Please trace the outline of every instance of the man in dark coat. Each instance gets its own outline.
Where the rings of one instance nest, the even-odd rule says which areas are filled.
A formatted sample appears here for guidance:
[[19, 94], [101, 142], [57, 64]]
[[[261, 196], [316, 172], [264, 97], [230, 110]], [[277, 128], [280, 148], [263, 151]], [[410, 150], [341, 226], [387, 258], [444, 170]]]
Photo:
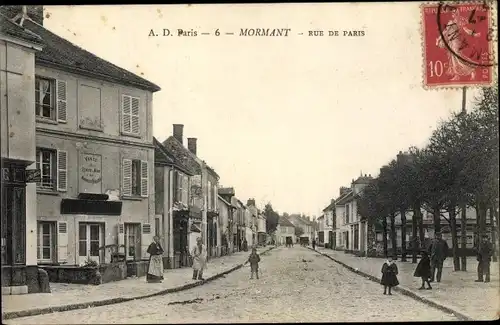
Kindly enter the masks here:
[[312, 241], [312, 247], [314, 251], [316, 246], [316, 241], [314, 238]]
[[[449, 247], [446, 241], [442, 239], [442, 233], [437, 232], [434, 239], [431, 243], [429, 247], [429, 252], [431, 264], [431, 277], [430, 282], [433, 282], [435, 278], [439, 283], [442, 275], [443, 263], [446, 258], [448, 254]], [[437, 269], [437, 274], [435, 273]]]
[[490, 266], [491, 258], [493, 254], [493, 245], [489, 240], [488, 236], [484, 235], [482, 239], [478, 244], [477, 250], [477, 254], [478, 268], [477, 267], [478, 279], [474, 282], [483, 282], [483, 275], [485, 275], [484, 282], [490, 282]]

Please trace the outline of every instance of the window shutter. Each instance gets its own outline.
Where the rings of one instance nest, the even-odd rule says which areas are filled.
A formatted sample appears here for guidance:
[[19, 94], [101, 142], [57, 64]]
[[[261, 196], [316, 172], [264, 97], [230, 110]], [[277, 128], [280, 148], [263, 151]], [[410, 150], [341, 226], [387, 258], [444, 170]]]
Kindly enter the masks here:
[[116, 227], [117, 227], [117, 243], [118, 247], [117, 252], [122, 253], [126, 252], [125, 251], [125, 247], [122, 245], [125, 245], [125, 236], [124, 225], [123, 223], [119, 223]]
[[211, 209], [212, 205], [212, 197], [211, 182], [208, 182], [208, 190], [207, 207], [209, 209]]
[[181, 173], [177, 171], [175, 176], [176, 180], [176, 202], [182, 202], [182, 184]]
[[148, 197], [148, 185], [149, 187], [148, 179], [149, 181], [148, 175], [149, 177], [148, 162], [146, 161], [141, 161], [141, 185], [140, 183], [141, 189], [141, 196], [144, 197]]
[[182, 196], [182, 200], [183, 204], [187, 205], [188, 203], [188, 194], [189, 180], [187, 176], [185, 175], [183, 175], [183, 181]]
[[63, 263], [67, 262], [68, 256], [68, 240], [67, 223], [65, 222], [58, 222], [57, 233], [58, 231], [57, 242], [57, 259], [59, 263]]
[[214, 209], [217, 209], [218, 205], [217, 202], [218, 204], [218, 196], [217, 185], [214, 185], [213, 188], [214, 193], [213, 194], [213, 205]]
[[57, 103], [56, 107], [57, 111], [57, 118], [58, 122], [65, 123], [66, 123], [67, 119], [67, 91], [66, 82], [61, 80], [56, 80]]
[[151, 230], [151, 225], [147, 223], [143, 223], [145, 224], [142, 224], [141, 241], [142, 253], [141, 257], [145, 257], [149, 254], [147, 254], [147, 249], [152, 242], [153, 240], [153, 234]]
[[67, 152], [65, 151], [58, 150], [57, 153], [57, 187], [58, 191], [66, 191], [67, 189]]
[[122, 124], [123, 132], [131, 133], [131, 97], [123, 94], [122, 99]]
[[132, 194], [132, 160], [128, 159], [123, 159], [122, 186], [122, 195], [125, 196], [131, 196]]
[[132, 97], [131, 100], [131, 133], [135, 134], [139, 134], [140, 133], [139, 112], [139, 98]]

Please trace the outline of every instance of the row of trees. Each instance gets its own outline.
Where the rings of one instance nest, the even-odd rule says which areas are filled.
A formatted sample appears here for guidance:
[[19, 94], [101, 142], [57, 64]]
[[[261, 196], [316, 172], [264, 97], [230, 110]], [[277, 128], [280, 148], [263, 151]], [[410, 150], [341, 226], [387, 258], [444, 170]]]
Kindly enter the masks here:
[[[455, 270], [466, 270], [466, 207], [473, 207], [477, 213], [477, 220], [475, 232], [478, 237], [486, 233], [486, 218], [490, 215], [493, 243], [498, 236], [499, 147], [498, 138], [498, 86], [483, 89], [471, 112], [455, 114], [441, 123], [433, 133], [427, 146], [423, 148], [410, 147], [408, 154], [401, 154], [387, 165], [381, 168], [380, 175], [364, 189], [363, 194], [358, 199], [358, 210], [362, 218], [366, 219], [371, 226], [378, 224], [382, 226], [384, 254], [387, 254], [387, 235], [389, 231], [392, 248], [396, 247], [396, 230], [395, 221], [396, 215], [400, 215], [402, 224], [406, 225], [406, 214], [412, 212], [412, 246], [412, 263], [417, 261], [417, 249], [424, 247], [424, 233], [422, 209], [432, 214], [435, 231], [441, 231], [443, 218], [451, 233], [453, 258]], [[402, 261], [407, 259], [406, 227], [401, 227], [402, 247]], [[458, 235], [460, 229], [461, 241], [459, 250]]]

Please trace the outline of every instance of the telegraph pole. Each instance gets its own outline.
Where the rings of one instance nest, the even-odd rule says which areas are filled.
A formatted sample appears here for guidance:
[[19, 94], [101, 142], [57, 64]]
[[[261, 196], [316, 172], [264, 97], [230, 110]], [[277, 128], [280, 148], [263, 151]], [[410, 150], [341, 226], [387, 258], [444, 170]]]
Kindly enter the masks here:
[[[461, 271], [467, 271], [467, 258], [466, 253], [467, 249], [467, 226], [466, 205], [465, 198], [462, 198], [461, 207], [461, 246], [462, 250], [461, 263]], [[467, 88], [464, 86], [462, 89], [462, 108], [461, 113], [464, 118], [467, 113], [466, 110], [466, 94]]]

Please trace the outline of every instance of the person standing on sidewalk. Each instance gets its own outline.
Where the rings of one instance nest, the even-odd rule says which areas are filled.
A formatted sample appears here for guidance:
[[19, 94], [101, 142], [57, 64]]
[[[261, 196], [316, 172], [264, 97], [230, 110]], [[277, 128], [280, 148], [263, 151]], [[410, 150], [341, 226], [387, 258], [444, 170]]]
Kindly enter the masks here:
[[149, 265], [147, 275], [147, 283], [158, 283], [162, 282], [163, 278], [163, 260], [162, 256], [164, 251], [160, 243], [160, 239], [158, 236], [154, 236], [153, 239], [154, 241], [149, 246], [146, 253], [150, 254]]
[[493, 254], [493, 246], [489, 239], [487, 235], [483, 235], [482, 241], [478, 245], [477, 250], [477, 254], [478, 268], [477, 266], [478, 279], [474, 282], [483, 282], [483, 277], [485, 274], [484, 282], [490, 282], [490, 268], [491, 258]]
[[312, 241], [312, 247], [314, 251], [316, 246], [316, 241], [314, 238]]
[[422, 279], [422, 283], [420, 288], [418, 289], [421, 290], [425, 289], [425, 284], [426, 282], [428, 286], [427, 289], [430, 290], [432, 289], [431, 285], [429, 280], [431, 276], [431, 272], [430, 259], [426, 251], [422, 251], [422, 257], [417, 266], [415, 270], [414, 275], [415, 277], [419, 277]]
[[[441, 280], [444, 260], [445, 260], [448, 254], [449, 247], [446, 241], [442, 239], [442, 235], [439, 231], [435, 235], [435, 239], [431, 243], [429, 249], [430, 258], [431, 264], [431, 277], [430, 282], [434, 282], [435, 278], [439, 283]], [[435, 273], [437, 269], [437, 274]]]
[[397, 278], [398, 270], [398, 268], [394, 261], [392, 257], [388, 257], [387, 261], [383, 264], [381, 272], [382, 272], [381, 284], [384, 286], [384, 290], [383, 295], [387, 294], [387, 290], [388, 288], [388, 295], [392, 295], [391, 291], [392, 287], [399, 285], [399, 282]]
[[192, 252], [193, 262], [193, 280], [204, 280], [203, 277], [203, 270], [204, 270], [206, 266], [206, 262], [207, 252], [205, 246], [202, 242], [202, 238], [198, 236], [197, 241], [197, 243]]

